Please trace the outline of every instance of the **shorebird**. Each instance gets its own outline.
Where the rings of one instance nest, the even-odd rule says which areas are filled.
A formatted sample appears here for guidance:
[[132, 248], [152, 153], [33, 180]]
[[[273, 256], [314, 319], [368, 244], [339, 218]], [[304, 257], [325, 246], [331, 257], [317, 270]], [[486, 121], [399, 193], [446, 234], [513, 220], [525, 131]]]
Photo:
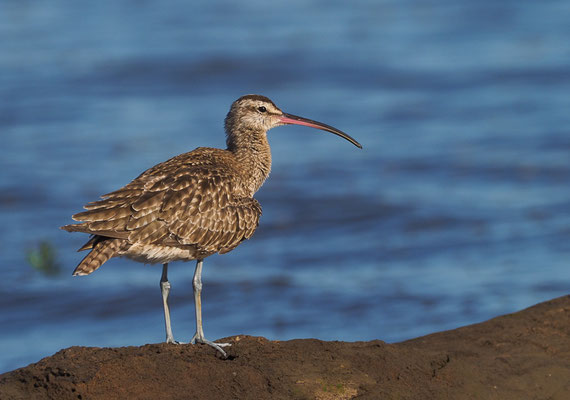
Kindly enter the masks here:
[[227, 149], [201, 147], [170, 159], [147, 170], [125, 186], [85, 205], [86, 210], [71, 217], [81, 223], [65, 225], [60, 229], [91, 234], [90, 240], [77, 251], [91, 250], [73, 271], [74, 276], [91, 274], [112, 257], [127, 257], [140, 262], [163, 265], [160, 283], [164, 312], [167, 343], [175, 343], [171, 328], [168, 298], [171, 287], [167, 275], [169, 262], [197, 260], [193, 282], [196, 323], [196, 331], [189, 343], [208, 344], [227, 357], [223, 349], [229, 343], [215, 343], [205, 338], [202, 325], [201, 300], [203, 259], [211, 255], [227, 253], [252, 236], [257, 227], [262, 212], [260, 204], [253, 197], [269, 175], [271, 166], [271, 154], [266, 132], [272, 128], [288, 124], [302, 125], [330, 132], [343, 138], [362, 149], [361, 144], [347, 134], [329, 125], [283, 112], [269, 98], [259, 95], [245, 95], [234, 101], [225, 119]]

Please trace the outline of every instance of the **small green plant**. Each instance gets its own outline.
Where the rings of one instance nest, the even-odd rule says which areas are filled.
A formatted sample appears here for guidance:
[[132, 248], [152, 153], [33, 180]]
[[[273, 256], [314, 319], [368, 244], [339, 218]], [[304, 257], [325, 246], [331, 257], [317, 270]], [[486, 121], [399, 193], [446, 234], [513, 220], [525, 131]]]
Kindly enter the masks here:
[[47, 276], [51, 276], [52, 277], [60, 274], [60, 267], [56, 259], [56, 252], [51, 243], [45, 240], [41, 240], [34, 248], [26, 250], [26, 258], [29, 264], [36, 270]]

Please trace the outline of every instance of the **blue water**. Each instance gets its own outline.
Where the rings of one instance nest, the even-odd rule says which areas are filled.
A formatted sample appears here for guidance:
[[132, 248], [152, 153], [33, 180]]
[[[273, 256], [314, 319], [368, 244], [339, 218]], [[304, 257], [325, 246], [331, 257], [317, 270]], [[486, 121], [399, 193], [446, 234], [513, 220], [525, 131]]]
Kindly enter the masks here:
[[[71, 345], [100, 346], [140, 345], [165, 339], [159, 286], [160, 268], [116, 258], [87, 278], [70, 276], [82, 255], [75, 252], [88, 237], [59, 230], [82, 205], [121, 186], [152, 165], [199, 146], [224, 147], [223, 119], [232, 101], [244, 93], [267, 94], [285, 111], [325, 122], [348, 132], [364, 145], [363, 151], [332, 135], [302, 127], [282, 127], [269, 132], [273, 153], [273, 173], [257, 196], [265, 211], [255, 237], [228, 254], [205, 259], [203, 304], [206, 335], [212, 339], [238, 334], [261, 335], [273, 339], [307, 338], [351, 341], [377, 339], [393, 342], [477, 322], [570, 293], [570, 4], [567, 0], [534, 2], [484, 0], [479, 2], [374, 0], [356, 2], [176, 1], [4, 2], [0, 7], [0, 236], [0, 372], [20, 367]], [[170, 269], [173, 328], [176, 339], [188, 340], [194, 332], [191, 280], [194, 263], [176, 263]], [[43, 241], [51, 245], [62, 273], [51, 277], [31, 268], [26, 255]]]

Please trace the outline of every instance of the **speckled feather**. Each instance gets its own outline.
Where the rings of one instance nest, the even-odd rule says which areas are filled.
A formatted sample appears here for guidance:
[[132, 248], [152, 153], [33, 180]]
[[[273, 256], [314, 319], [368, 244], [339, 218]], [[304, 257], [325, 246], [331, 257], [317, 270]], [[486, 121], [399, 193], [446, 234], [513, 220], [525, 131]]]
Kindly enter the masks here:
[[[84, 207], [87, 211], [73, 215], [73, 219], [82, 223], [67, 225], [61, 229], [92, 234], [100, 238], [115, 238], [113, 247], [116, 251], [113, 256], [125, 256], [149, 263], [163, 263], [178, 260], [187, 260], [205, 257], [215, 253], [225, 253], [237, 247], [240, 242], [251, 237], [258, 226], [261, 210], [259, 203], [249, 195], [248, 178], [233, 154], [225, 149], [199, 148], [194, 151], [177, 156], [146, 171], [123, 188], [102, 196], [101, 200], [89, 203]], [[75, 274], [88, 274], [110, 258], [92, 259], [87, 256], [77, 269]], [[100, 251], [99, 247], [108, 249], [108, 241], [95, 242], [92, 238], [81, 250], [90, 249], [94, 252]]]

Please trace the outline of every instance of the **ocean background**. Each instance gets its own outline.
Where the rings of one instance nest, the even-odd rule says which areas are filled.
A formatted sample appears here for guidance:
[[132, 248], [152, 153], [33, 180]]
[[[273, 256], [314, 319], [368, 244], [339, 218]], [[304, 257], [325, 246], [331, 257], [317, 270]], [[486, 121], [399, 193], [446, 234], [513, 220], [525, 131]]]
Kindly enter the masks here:
[[[159, 283], [161, 268], [113, 258], [89, 277], [70, 276], [83, 255], [75, 252], [89, 237], [58, 230], [86, 203], [124, 185], [146, 169], [177, 154], [202, 146], [225, 147], [223, 120], [233, 100], [248, 92], [266, 95], [287, 112], [322, 121], [350, 133], [365, 146], [362, 151], [332, 134], [301, 127], [281, 127], [268, 132], [274, 162], [271, 176], [256, 196], [264, 212], [256, 235], [230, 253], [205, 259], [203, 305], [205, 334], [210, 340], [243, 333], [278, 340], [297, 338], [352, 341], [379, 339], [392, 343], [485, 320], [570, 293], [570, 3], [566, 1], [404, 1], [400, 0], [336, 1], [101, 1], [84, 3], [69, 0], [44, 2], [5, 1], [0, 11], [0, 373], [21, 367], [69, 346], [128, 346], [164, 341], [164, 326]], [[195, 262], [172, 264], [168, 274], [172, 285], [170, 298], [175, 339], [187, 341], [195, 331], [191, 280]]]

